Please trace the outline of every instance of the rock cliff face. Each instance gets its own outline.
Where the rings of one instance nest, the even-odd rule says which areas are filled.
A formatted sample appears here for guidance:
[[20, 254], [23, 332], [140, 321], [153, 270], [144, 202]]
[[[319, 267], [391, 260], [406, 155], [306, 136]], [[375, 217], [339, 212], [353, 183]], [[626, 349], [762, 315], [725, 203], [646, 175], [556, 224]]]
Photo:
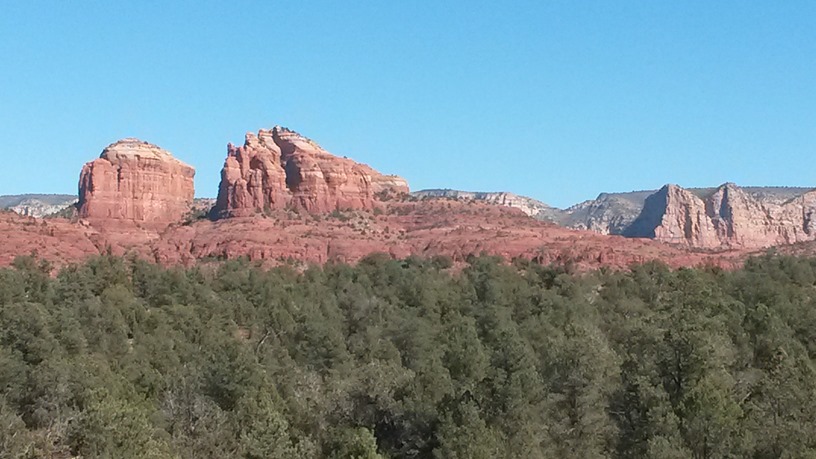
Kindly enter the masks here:
[[222, 175], [217, 202], [214, 211], [217, 217], [237, 217], [248, 216], [265, 211], [290, 208], [316, 213], [330, 212], [334, 210], [369, 210], [375, 207], [377, 196], [383, 193], [405, 194], [409, 191], [407, 182], [402, 178], [391, 175], [383, 175], [366, 165], [332, 155], [314, 142], [288, 129], [277, 127], [270, 130], [262, 130], [256, 135], [248, 132], [243, 146], [237, 147], [230, 144]]
[[172, 157], [170, 153], [154, 145], [135, 139], [124, 139], [110, 145], [104, 150], [99, 158], [86, 164], [82, 169], [79, 186], [79, 216], [89, 220], [112, 220], [129, 221], [163, 225], [179, 221], [189, 209], [194, 197], [194, 168]]
[[64, 210], [77, 202], [77, 197], [73, 195], [26, 194], [24, 195], [0, 196], [0, 208], [10, 210], [24, 216], [40, 218], [52, 215]]
[[673, 185], [668, 185], [647, 198], [639, 217], [622, 232], [627, 237], [649, 237], [664, 242], [681, 244], [699, 248], [759, 248], [801, 242], [816, 239], [816, 191], [808, 191], [785, 200], [780, 198], [778, 193], [750, 192], [731, 183], [727, 183], [713, 190], [689, 190]]
[[563, 216], [559, 223], [572, 228], [589, 230], [603, 234], [621, 235], [637, 218], [640, 214], [646, 198], [656, 191], [640, 191], [624, 193], [601, 193], [596, 199], [583, 202], [563, 210]]
[[683, 188], [676, 185], [667, 185], [658, 190], [600, 194], [595, 200], [586, 201], [563, 210], [550, 207], [533, 199], [507, 193], [467, 192], [452, 190], [425, 190], [413, 193], [413, 196], [466, 199], [517, 208], [536, 219], [550, 221], [573, 229], [588, 230], [603, 234], [654, 239], [663, 242], [696, 248], [715, 249], [755, 249], [816, 240], [816, 189], [781, 187], [738, 187], [730, 182], [715, 188]]
[[550, 206], [543, 202], [524, 196], [522, 196], [507, 192], [471, 192], [448, 189], [428, 189], [417, 191], [410, 194], [416, 197], [447, 198], [465, 200], [477, 201], [519, 209], [524, 213], [532, 217], [543, 221], [558, 222], [562, 219], [562, 215], [564, 211]]

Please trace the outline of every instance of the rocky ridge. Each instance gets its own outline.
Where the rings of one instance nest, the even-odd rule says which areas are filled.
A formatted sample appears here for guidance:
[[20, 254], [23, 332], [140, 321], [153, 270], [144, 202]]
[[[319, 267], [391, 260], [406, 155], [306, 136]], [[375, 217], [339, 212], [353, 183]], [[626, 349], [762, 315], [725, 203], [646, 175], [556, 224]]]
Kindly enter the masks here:
[[[655, 239], [661, 242], [705, 249], [721, 249], [740, 248], [755, 249], [801, 242], [816, 239], [816, 225], [813, 221], [816, 210], [816, 190], [808, 188], [782, 187], [740, 187], [732, 183], [727, 183], [715, 188], [683, 188], [676, 185], [667, 185], [659, 190], [640, 191], [624, 193], [602, 193], [594, 200], [586, 201], [563, 210], [550, 208], [544, 213], [530, 214], [539, 219], [550, 221], [570, 228], [593, 231], [602, 234]], [[497, 193], [464, 193], [446, 189], [442, 195], [461, 196], [491, 202], [486, 197]], [[492, 200], [497, 204], [516, 207], [513, 203]]]
[[506, 259], [523, 258], [546, 264], [551, 263], [570, 266], [580, 270], [608, 267], [622, 269], [652, 260], [663, 260], [673, 267], [711, 265], [727, 268], [738, 266], [745, 253], [707, 254], [674, 247], [654, 241], [602, 235], [586, 231], [576, 231], [533, 219], [515, 209], [477, 202], [432, 200], [427, 202], [395, 199], [385, 202], [383, 212], [345, 211], [322, 215], [276, 210], [262, 215], [214, 220], [203, 218], [162, 228], [114, 220], [99, 221], [52, 219], [47, 220], [23, 217], [8, 211], [0, 212], [0, 266], [8, 265], [16, 256], [34, 254], [53, 263], [57, 267], [80, 261], [89, 256], [109, 253], [119, 256], [134, 256], [165, 265], [192, 265], [242, 257], [269, 266], [292, 263], [356, 262], [373, 253], [383, 253], [396, 258], [445, 256], [461, 266], [471, 255], [488, 254], [501, 256]]
[[409, 192], [407, 181], [397, 176], [381, 174], [369, 166], [333, 155], [308, 138], [286, 128], [276, 127], [270, 130], [260, 130], [258, 134], [248, 133], [243, 146], [228, 145], [228, 155], [222, 170], [222, 177], [214, 213], [218, 217], [243, 217], [273, 210], [296, 209], [314, 213], [324, 213], [336, 210], [371, 210], [375, 208], [379, 197], [385, 194], [400, 194]]
[[420, 198], [445, 198], [484, 202], [490, 204], [499, 205], [518, 209], [527, 215], [539, 220], [559, 223], [563, 217], [563, 211], [559, 209], [552, 207], [543, 202], [524, 196], [522, 196], [507, 192], [472, 192], [447, 189], [426, 189], [410, 193], [411, 195]]
[[45, 194], [26, 194], [22, 195], [14, 195], [0, 196], [0, 209], [6, 209], [17, 213], [21, 215], [40, 218], [50, 216], [64, 210], [77, 202], [77, 197], [73, 195]]
[[701, 248], [758, 248], [792, 244], [816, 239], [816, 191], [806, 191], [800, 194], [790, 193], [783, 195], [762, 190], [755, 193], [728, 182], [715, 189], [695, 192], [675, 185], [667, 185], [647, 198], [640, 215], [624, 232], [625, 237], [650, 237], [662, 242], [680, 244]]
[[545, 263], [566, 263], [583, 268], [606, 266], [619, 268], [652, 260], [662, 260], [673, 266], [715, 265], [733, 267], [754, 250], [772, 245], [801, 243], [816, 240], [816, 191], [801, 189], [743, 188], [730, 184], [704, 189], [686, 189], [670, 184], [657, 191], [601, 194], [598, 198], [561, 211], [542, 202], [509, 193], [478, 193], [428, 189], [409, 195], [407, 182], [400, 177], [381, 174], [371, 167], [332, 155], [310, 139], [282, 127], [247, 134], [243, 146], [229, 145], [217, 200], [194, 200], [193, 169], [155, 145], [129, 138], [109, 145], [97, 159], [85, 165], [80, 176], [78, 212], [69, 218], [36, 219], [0, 211], [0, 264], [7, 264], [16, 256], [33, 252], [59, 265], [98, 253], [131, 254], [161, 263], [185, 265], [241, 257], [269, 264], [296, 262], [355, 262], [373, 252], [383, 252], [395, 257], [444, 255], [460, 263], [471, 255], [486, 253], [510, 258], [521, 257]]
[[646, 198], [656, 191], [637, 191], [625, 193], [601, 193], [596, 199], [583, 202], [565, 209], [557, 222], [561, 225], [577, 229], [584, 229], [603, 234], [616, 235], [622, 235], [641, 213]]
[[605, 266], [621, 268], [651, 260], [665, 260], [674, 266], [709, 264], [728, 266], [738, 262], [741, 253], [713, 256], [674, 248], [652, 241], [627, 239], [568, 229], [530, 218], [525, 212], [546, 211], [546, 205], [507, 194], [479, 197], [485, 200], [420, 198], [409, 195], [406, 181], [398, 177], [381, 174], [370, 167], [332, 155], [304, 136], [280, 127], [247, 135], [243, 147], [229, 146], [214, 212], [207, 212], [213, 201], [193, 200], [193, 170], [157, 146], [131, 138], [109, 145], [98, 159], [86, 164], [80, 176], [79, 218], [34, 219], [7, 212], [0, 213], [0, 264], [8, 264], [16, 256], [33, 252], [59, 266], [99, 253], [129, 254], [160, 263], [186, 265], [242, 257], [268, 264], [342, 261], [353, 263], [372, 253], [381, 252], [395, 257], [443, 255], [460, 264], [471, 255], [486, 253], [510, 258], [521, 257], [541, 262], [567, 264], [584, 269]]

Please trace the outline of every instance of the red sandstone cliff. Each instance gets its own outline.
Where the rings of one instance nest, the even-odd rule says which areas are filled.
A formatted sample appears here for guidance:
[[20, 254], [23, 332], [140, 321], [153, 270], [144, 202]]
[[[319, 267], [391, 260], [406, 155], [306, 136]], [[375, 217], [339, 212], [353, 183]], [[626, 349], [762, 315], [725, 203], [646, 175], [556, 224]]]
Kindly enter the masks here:
[[135, 139], [124, 139], [110, 145], [104, 150], [99, 158], [86, 164], [82, 169], [79, 186], [79, 217], [91, 220], [110, 220], [140, 222], [152, 224], [167, 224], [179, 221], [189, 209], [194, 197], [194, 168], [172, 157], [170, 153], [154, 145]]
[[[279, 128], [248, 135], [243, 147], [230, 146], [217, 203], [219, 216], [247, 216], [213, 221], [203, 218], [175, 225], [191, 209], [194, 170], [154, 145], [129, 138], [107, 147], [99, 159], [84, 165], [80, 181], [80, 220], [35, 220], [0, 211], [0, 267], [9, 263], [16, 256], [34, 253], [61, 266], [97, 253], [129, 254], [165, 264], [190, 264], [245, 256], [264, 263], [345, 261], [354, 262], [373, 252], [385, 252], [395, 257], [447, 255], [459, 263], [472, 254], [487, 253], [511, 258], [522, 257], [546, 263], [567, 263], [583, 268], [606, 266], [624, 268], [630, 264], [659, 259], [677, 267], [710, 264], [727, 267], [736, 265], [748, 250], [711, 254], [642, 239], [634, 240], [567, 229], [533, 219], [518, 210], [476, 202], [413, 198], [407, 195], [408, 185], [399, 177], [382, 175], [369, 167], [330, 154], [311, 141], [290, 131]], [[750, 244], [768, 237], [792, 242], [815, 234], [810, 209], [816, 208], [816, 192], [788, 199], [765, 218], [753, 199], [732, 186], [726, 186], [704, 198], [677, 187], [667, 187], [650, 197], [637, 223], [646, 235], [665, 241], [680, 240], [691, 246], [715, 246], [725, 240]], [[320, 217], [302, 212], [288, 212], [291, 208], [315, 212], [342, 210], [341, 214]], [[380, 193], [400, 195], [393, 199], [378, 201]], [[772, 226], [777, 232], [761, 231]], [[375, 207], [382, 212], [366, 212]]]
[[[294, 260], [323, 263], [331, 260], [354, 262], [373, 252], [386, 252], [395, 257], [447, 255], [460, 262], [470, 254], [486, 253], [560, 263], [565, 262], [586, 268], [601, 266], [623, 267], [656, 258], [677, 267], [707, 264], [731, 267], [757, 248], [816, 240], [816, 189], [742, 189], [730, 183], [715, 189], [684, 189], [670, 184], [657, 192], [641, 192], [640, 213], [625, 229], [625, 236], [646, 237], [682, 246], [668, 246], [655, 241], [635, 240], [571, 230], [535, 220], [516, 210], [482, 203], [409, 197], [407, 183], [399, 177], [382, 175], [370, 167], [331, 155], [313, 142], [287, 129], [278, 128], [247, 135], [244, 146], [230, 146], [216, 205], [216, 215], [250, 217], [215, 221], [202, 219], [175, 226], [192, 207], [194, 170], [158, 147], [130, 138], [109, 145], [98, 159], [85, 165], [80, 178], [80, 221], [40, 220], [0, 212], [0, 266], [8, 264], [14, 256], [35, 253], [60, 265], [102, 252], [133, 255], [167, 264], [190, 264], [209, 260], [244, 256], [271, 264]], [[337, 217], [288, 212], [297, 208], [312, 213], [344, 210]], [[735, 249], [727, 252], [703, 253], [693, 248]], [[380, 193], [398, 195], [397, 199], [379, 200]], [[366, 212], [375, 207], [383, 212]], [[800, 250], [812, 250], [806, 243]]]
[[378, 193], [407, 193], [409, 189], [406, 181], [400, 177], [382, 174], [366, 165], [332, 155], [314, 142], [286, 128], [275, 127], [271, 130], [262, 130], [256, 135], [251, 133], [247, 134], [244, 145], [239, 147], [229, 145], [215, 210], [216, 215], [222, 217], [249, 216], [259, 212], [287, 208], [302, 209], [315, 214], [337, 210], [369, 210], [374, 208]]

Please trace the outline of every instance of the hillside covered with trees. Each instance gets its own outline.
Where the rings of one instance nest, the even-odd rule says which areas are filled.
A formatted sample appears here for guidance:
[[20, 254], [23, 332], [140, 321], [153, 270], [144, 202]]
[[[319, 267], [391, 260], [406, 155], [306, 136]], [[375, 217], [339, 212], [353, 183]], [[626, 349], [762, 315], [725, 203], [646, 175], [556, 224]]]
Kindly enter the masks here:
[[141, 261], [104, 256], [62, 269], [54, 278], [47, 263], [20, 257], [12, 268], [0, 270], [0, 458], [420, 458], [623, 458], [816, 458], [816, 260], [771, 255], [749, 260], [742, 270], [684, 269], [673, 271], [660, 264], [637, 265], [630, 272], [598, 271], [583, 274], [522, 262], [508, 264], [489, 257], [473, 257], [462, 271], [452, 271], [446, 258], [396, 260], [373, 254], [357, 265], [262, 269], [242, 260], [190, 269], [164, 268]]

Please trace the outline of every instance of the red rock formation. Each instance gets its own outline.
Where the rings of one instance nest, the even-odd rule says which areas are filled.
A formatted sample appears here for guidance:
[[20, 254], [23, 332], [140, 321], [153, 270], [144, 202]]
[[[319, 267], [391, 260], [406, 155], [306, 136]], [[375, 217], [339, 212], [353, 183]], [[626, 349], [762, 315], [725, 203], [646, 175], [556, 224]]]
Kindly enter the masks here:
[[469, 255], [485, 253], [502, 256], [507, 260], [517, 257], [537, 260], [542, 263], [566, 263], [585, 270], [602, 266], [621, 268], [651, 260], [662, 260], [673, 266], [696, 266], [702, 264], [712, 264], [725, 267], [735, 266], [743, 252], [720, 254], [703, 254], [649, 240], [600, 235], [592, 232], [572, 230], [532, 219], [518, 210], [492, 205], [454, 201], [430, 200], [426, 202], [387, 201], [383, 214], [376, 215], [370, 212], [344, 212], [342, 218], [325, 217], [317, 219], [310, 215], [293, 215], [283, 211], [274, 211], [268, 216], [208, 221], [173, 228], [151, 244], [151, 249], [140, 251], [152, 253], [159, 262], [170, 264], [193, 264], [199, 260], [228, 259], [244, 256], [273, 265], [288, 260], [317, 263], [336, 261], [353, 263], [374, 252], [386, 253], [394, 257], [447, 255], [457, 262], [464, 262]]
[[404, 179], [396, 176], [383, 175], [366, 165], [332, 155], [311, 140], [284, 128], [276, 127], [271, 130], [261, 130], [257, 135], [248, 133], [242, 147], [228, 146], [228, 155], [224, 166], [215, 213], [222, 217], [234, 217], [249, 216], [260, 212], [287, 208], [302, 209], [312, 213], [322, 213], [337, 210], [369, 210], [374, 208], [378, 193], [408, 193], [408, 186]]
[[498, 206], [457, 201], [430, 200], [426, 202], [387, 201], [383, 213], [363, 212], [344, 212], [341, 218], [296, 214], [281, 210], [270, 212], [270, 217], [258, 216], [211, 221], [205, 220], [162, 228], [150, 228], [120, 220], [101, 220], [90, 225], [81, 220], [77, 223], [59, 219], [47, 220], [21, 217], [10, 212], [0, 212], [0, 266], [8, 265], [17, 255], [27, 255], [34, 251], [40, 256], [61, 265], [110, 251], [115, 255], [131, 255], [167, 265], [193, 265], [219, 259], [246, 257], [270, 266], [291, 260], [313, 263], [336, 261], [353, 263], [374, 252], [386, 253], [394, 257], [448, 255], [457, 263], [463, 263], [469, 255], [485, 253], [507, 258], [522, 257], [544, 263], [568, 264], [580, 269], [590, 269], [602, 266], [624, 269], [634, 263], [661, 260], [674, 267], [684, 266], [715, 265], [726, 268], [737, 267], [748, 251], [709, 254], [644, 239], [634, 239], [573, 230], [534, 220], [519, 211]]
[[166, 225], [180, 220], [188, 210], [194, 196], [194, 169], [176, 159], [168, 152], [154, 145], [134, 139], [124, 139], [110, 145], [104, 150], [99, 158], [86, 164], [82, 169], [79, 186], [79, 216], [89, 220], [117, 220]]
[[32, 255], [50, 262], [56, 267], [60, 267], [72, 262], [80, 261], [89, 256], [100, 253], [99, 248], [94, 242], [98, 240], [95, 230], [90, 227], [60, 219], [43, 219], [21, 216], [13, 212], [0, 210], [0, 266], [8, 266], [18, 256]]
[[[130, 254], [160, 263], [185, 265], [244, 256], [272, 265], [289, 260], [322, 263], [332, 261], [355, 262], [375, 251], [387, 253], [394, 257], [448, 255], [461, 264], [471, 254], [486, 253], [510, 258], [523, 257], [545, 263], [566, 263], [585, 269], [603, 266], [621, 268], [651, 260], [662, 260], [674, 267], [711, 264], [723, 267], [736, 267], [754, 248], [816, 239], [816, 191], [769, 199], [727, 183], [715, 190], [687, 190], [671, 185], [650, 196], [627, 235], [658, 239], [631, 239], [568, 229], [532, 219], [519, 210], [484, 203], [442, 199], [377, 201], [378, 193], [407, 193], [405, 181], [398, 177], [381, 175], [369, 167], [330, 154], [303, 136], [278, 128], [248, 136], [243, 147], [230, 146], [217, 203], [220, 215], [246, 218], [195, 221], [173, 226], [191, 207], [194, 170], [153, 145], [130, 139], [113, 144], [82, 170], [80, 182], [80, 220], [76, 221], [26, 218], [0, 211], [0, 266], [9, 264], [15, 256], [33, 252], [60, 265], [108, 251], [116, 255]], [[730, 248], [729, 252], [705, 253], [689, 247]], [[309, 214], [344, 209], [341, 216]], [[309, 210], [294, 214], [289, 208]], [[805, 244], [800, 250], [816, 250]], [[383, 212], [366, 212], [377, 207]], [[679, 243], [671, 246], [657, 241]]]
[[701, 195], [674, 185], [668, 185], [647, 199], [642, 212], [624, 234], [631, 237], [648, 237], [664, 242], [711, 249], [734, 248], [754, 249], [794, 243], [816, 239], [816, 191], [806, 193], [785, 202], [774, 202], [756, 197], [728, 182], [707, 195]]

